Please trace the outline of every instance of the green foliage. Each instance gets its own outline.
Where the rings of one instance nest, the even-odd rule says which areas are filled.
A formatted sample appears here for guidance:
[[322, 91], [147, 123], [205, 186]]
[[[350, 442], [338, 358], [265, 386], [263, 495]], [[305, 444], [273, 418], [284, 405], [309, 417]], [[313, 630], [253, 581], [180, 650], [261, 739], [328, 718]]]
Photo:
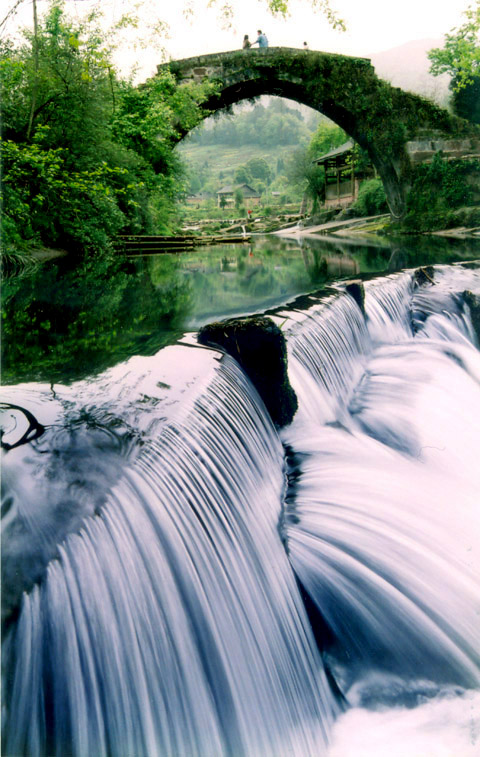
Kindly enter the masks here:
[[313, 200], [313, 206], [312, 213], [316, 213], [318, 203], [323, 201], [325, 196], [325, 177], [324, 168], [313, 163], [309, 150], [304, 148], [299, 148], [292, 156], [289, 161], [287, 168], [287, 174], [288, 178], [293, 185], [298, 187], [309, 197]]
[[104, 249], [119, 232], [164, 232], [169, 230], [175, 198], [184, 190], [185, 182], [180, 164], [172, 149], [180, 134], [191, 128], [203, 118], [199, 105], [214, 89], [210, 84], [178, 87], [171, 73], [165, 71], [140, 88], [119, 79], [111, 62], [112, 44], [100, 27], [99, 18], [94, 11], [85, 22], [68, 20], [61, 0], [52, 0], [35, 34], [28, 32], [19, 44], [8, 41], [1, 43], [0, 78], [2, 87], [3, 193], [3, 239], [6, 246], [54, 245], [80, 251], [86, 248]]
[[6, 246], [39, 245], [70, 247], [76, 243], [86, 247], [104, 247], [110, 238], [118, 232], [125, 220], [115, 197], [125, 191], [116, 185], [115, 175], [121, 173], [122, 169], [110, 167], [104, 162], [91, 170], [77, 171], [68, 170], [68, 159], [63, 148], [53, 149], [43, 149], [38, 144], [20, 145], [6, 139], [3, 143], [3, 222], [4, 242]]
[[247, 162], [246, 167], [247, 172], [254, 178], [262, 180], [267, 185], [271, 182], [272, 174], [270, 167], [264, 158], [252, 158]]
[[348, 140], [348, 136], [343, 129], [333, 123], [322, 121], [311, 138], [308, 149], [312, 159], [318, 158], [326, 154], [332, 150], [344, 144]]
[[248, 165], [242, 165], [235, 169], [234, 180], [236, 184], [245, 184], [243, 183], [249, 184], [253, 181], [253, 177], [247, 166]]
[[445, 228], [454, 225], [455, 209], [470, 205], [473, 195], [473, 187], [480, 184], [480, 164], [479, 160], [461, 161], [449, 161], [443, 158], [442, 153], [437, 153], [431, 164], [422, 164], [416, 168], [407, 202], [407, 214], [403, 225], [408, 229], [423, 231]]
[[323, 166], [316, 165], [313, 161], [345, 143], [349, 138], [343, 129], [333, 123], [321, 121], [311, 139], [306, 152], [297, 152], [297, 162], [290, 165], [289, 176], [294, 183], [298, 185], [303, 182], [305, 192], [313, 201], [312, 213], [316, 213], [318, 204], [325, 199], [325, 171]]
[[384, 187], [381, 179], [371, 179], [361, 183], [359, 190], [357, 199], [353, 207], [360, 216], [369, 216], [388, 212], [388, 209]]
[[445, 43], [443, 48], [434, 48], [427, 54], [431, 62], [430, 72], [435, 76], [447, 72], [452, 78], [452, 87], [454, 91], [461, 89], [467, 85], [480, 73], [480, 44], [479, 40], [480, 26], [480, 0], [475, 0], [463, 14], [467, 21], [457, 28], [452, 29], [450, 33], [445, 35]]
[[471, 80], [462, 87], [455, 87], [455, 80], [452, 81], [453, 87], [452, 102], [455, 113], [459, 116], [480, 125], [480, 76], [473, 76]]
[[435, 76], [446, 73], [451, 76], [450, 87], [452, 94], [452, 104], [456, 114], [475, 123], [480, 123], [480, 0], [477, 1], [464, 12], [466, 20], [464, 24], [452, 30], [450, 34], [445, 35], [445, 43], [443, 48], [432, 49], [428, 54], [431, 63], [430, 72]]
[[237, 188], [234, 193], [234, 199], [235, 207], [239, 210], [242, 206], [243, 208], [244, 200], [244, 196], [242, 192], [239, 188]]

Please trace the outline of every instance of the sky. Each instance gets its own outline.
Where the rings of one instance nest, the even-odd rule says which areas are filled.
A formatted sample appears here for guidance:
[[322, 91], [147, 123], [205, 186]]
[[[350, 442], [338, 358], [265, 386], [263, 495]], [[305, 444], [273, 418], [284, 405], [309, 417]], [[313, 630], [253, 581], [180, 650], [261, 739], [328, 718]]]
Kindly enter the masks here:
[[[469, 0], [360, 0], [331, 0], [331, 4], [348, 26], [346, 32], [335, 31], [329, 25], [324, 15], [313, 11], [310, 0], [290, 0], [290, 15], [288, 19], [274, 18], [267, 10], [265, 0], [231, 0], [234, 12], [230, 29], [223, 28], [218, 13], [223, 0], [217, 0], [216, 6], [208, 8], [208, 0], [142, 0], [143, 6], [138, 34], [145, 36], [150, 22], [158, 19], [167, 22], [170, 28], [169, 38], [154, 37], [158, 47], [150, 46], [141, 51], [125, 47], [119, 59], [120, 66], [126, 69], [135, 62], [140, 68], [139, 79], [154, 74], [156, 65], [162, 61], [159, 47], [163, 46], [167, 58], [180, 58], [241, 48], [244, 34], [249, 34], [251, 40], [255, 39], [258, 28], [266, 32], [271, 46], [302, 47], [304, 41], [314, 50], [364, 56], [390, 49], [413, 40], [439, 38], [462, 22], [462, 12], [469, 6]], [[135, 6], [135, 0], [81, 0], [67, 0], [66, 4], [73, 15], [79, 15], [92, 7], [100, 5], [108, 22], [115, 21]], [[8, 33], [20, 25], [31, 24], [31, 0], [24, 0], [14, 21], [9, 22]], [[0, 21], [16, 0], [0, 0]], [[47, 0], [36, 0], [40, 12], [47, 7]]]

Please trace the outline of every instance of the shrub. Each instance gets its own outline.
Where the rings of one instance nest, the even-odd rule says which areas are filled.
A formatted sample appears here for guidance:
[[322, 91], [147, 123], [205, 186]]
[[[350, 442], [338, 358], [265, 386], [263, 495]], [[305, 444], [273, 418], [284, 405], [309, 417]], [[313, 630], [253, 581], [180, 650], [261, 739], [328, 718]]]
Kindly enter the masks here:
[[416, 168], [411, 187], [407, 200], [407, 213], [403, 225], [410, 230], [425, 231], [449, 227], [457, 223], [455, 210], [464, 206], [468, 206], [473, 200], [473, 183], [468, 180], [476, 176], [476, 182], [480, 181], [480, 160], [463, 160], [447, 161], [440, 152], [435, 155], [432, 163], [420, 165]]
[[385, 191], [381, 179], [371, 179], [362, 183], [359, 188], [358, 197], [353, 207], [358, 214], [362, 216], [368, 216], [388, 212]]

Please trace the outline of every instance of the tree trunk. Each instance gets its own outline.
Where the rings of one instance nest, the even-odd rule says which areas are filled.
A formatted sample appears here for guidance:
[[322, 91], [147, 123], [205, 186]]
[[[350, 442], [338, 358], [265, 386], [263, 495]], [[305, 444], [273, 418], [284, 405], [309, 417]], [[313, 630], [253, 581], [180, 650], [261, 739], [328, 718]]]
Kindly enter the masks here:
[[30, 113], [27, 134], [27, 140], [30, 140], [33, 127], [33, 123], [36, 104], [38, 84], [38, 70], [39, 66], [38, 43], [38, 24], [36, 0], [32, 0], [34, 32], [33, 49], [34, 75]]

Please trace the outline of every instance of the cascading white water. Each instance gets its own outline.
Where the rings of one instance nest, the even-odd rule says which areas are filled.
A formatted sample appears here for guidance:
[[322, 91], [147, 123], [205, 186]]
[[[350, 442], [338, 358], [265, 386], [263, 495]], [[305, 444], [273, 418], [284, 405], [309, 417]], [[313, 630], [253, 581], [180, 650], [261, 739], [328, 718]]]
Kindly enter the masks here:
[[[418, 705], [454, 687], [472, 688], [480, 685], [478, 542], [480, 533], [478, 456], [480, 452], [480, 354], [472, 343], [473, 335], [467, 311], [459, 294], [465, 289], [480, 288], [480, 275], [460, 268], [437, 270], [436, 285], [414, 289], [409, 274], [366, 286], [367, 336], [361, 326], [362, 355], [346, 349], [334, 330], [324, 331], [323, 323], [294, 326], [289, 339], [290, 375], [301, 405], [296, 420], [281, 435], [299, 459], [284, 521], [291, 563], [302, 584], [318, 608], [332, 637], [323, 656], [350, 704], [375, 709]], [[320, 335], [336, 372], [346, 377], [343, 403], [327, 402], [334, 415], [322, 419], [312, 412], [312, 383], [307, 377], [321, 370], [324, 354], [311, 361], [312, 328]], [[365, 738], [365, 752], [358, 738], [352, 750], [347, 724], [332, 755], [386, 754], [394, 731], [387, 727], [377, 745]], [[329, 319], [344, 319], [344, 296], [329, 305]], [[333, 381], [319, 389], [324, 403], [326, 393], [336, 392]], [[361, 719], [353, 720], [349, 712], [343, 719], [358, 730]], [[362, 365], [361, 379], [354, 384], [355, 367]], [[465, 741], [454, 754], [470, 754]], [[427, 748], [436, 749], [434, 732]], [[425, 754], [413, 750], [410, 742], [408, 754]]]
[[259, 398], [232, 359], [224, 358], [200, 396], [185, 402], [156, 439], [151, 433], [136, 461], [126, 466], [97, 517], [87, 517], [80, 531], [69, 535], [60, 546], [57, 558], [49, 563], [43, 582], [24, 597], [19, 623], [4, 651], [11, 679], [5, 754], [102, 756], [181, 755], [205, 757], [221, 755], [303, 755], [325, 750], [327, 737], [336, 709], [277, 527], [284, 480], [282, 447]]
[[[469, 690], [479, 686], [478, 601], [478, 537], [480, 360], [462, 290], [480, 288], [480, 272], [453, 267], [436, 269], [434, 286], [416, 287], [408, 273], [368, 283], [365, 318], [352, 298], [342, 292], [301, 312], [292, 309], [278, 318], [288, 319], [289, 373], [300, 403], [295, 422], [281, 433], [292, 469], [286, 499], [283, 447], [254, 389], [233, 361], [213, 351], [187, 346], [168, 348], [152, 358], [136, 358], [92, 381], [54, 389], [31, 386], [12, 389], [8, 401], [30, 408], [47, 430], [39, 440], [7, 452], [5, 463], [8, 512], [4, 556], [7, 576], [19, 575], [25, 592], [17, 621], [13, 613], [3, 642], [5, 755], [227, 757], [382, 757], [392, 750], [392, 724], [410, 734], [423, 717], [429, 731], [438, 719], [476, 701]], [[351, 708], [344, 715], [327, 682], [324, 666]], [[431, 735], [416, 753], [411, 739], [405, 755], [434, 754]], [[455, 757], [474, 755], [443, 731], [442, 742], [455, 744]], [[7, 599], [14, 608], [19, 587]]]

